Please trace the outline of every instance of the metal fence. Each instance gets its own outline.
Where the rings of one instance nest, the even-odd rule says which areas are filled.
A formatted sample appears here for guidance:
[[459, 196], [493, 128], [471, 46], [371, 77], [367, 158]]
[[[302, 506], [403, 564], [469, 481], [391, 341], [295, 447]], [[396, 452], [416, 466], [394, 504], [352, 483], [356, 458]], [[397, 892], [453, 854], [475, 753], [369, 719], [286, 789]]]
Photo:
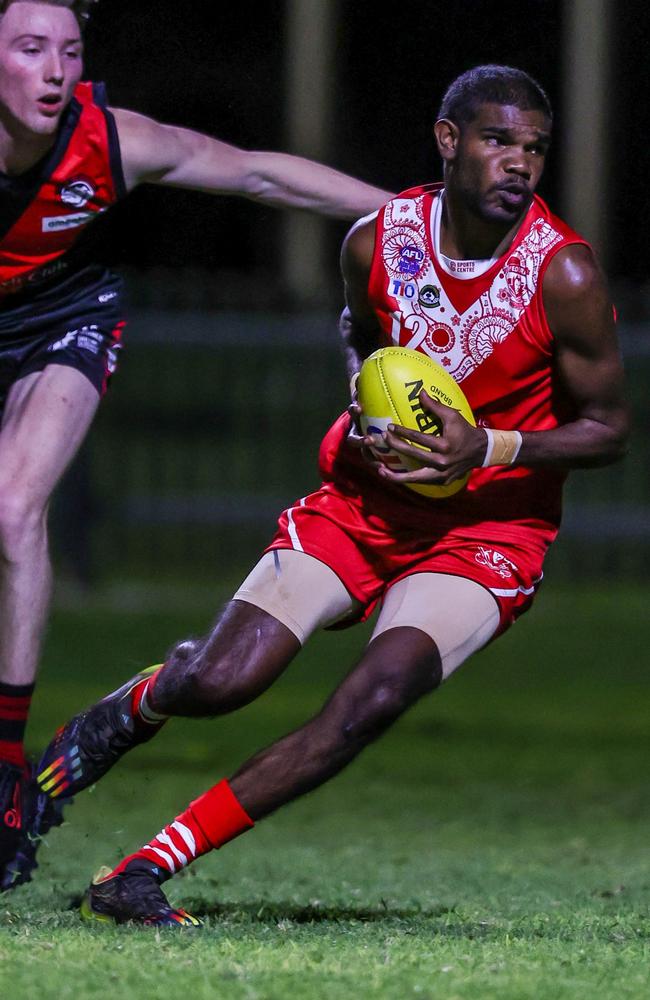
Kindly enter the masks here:
[[[347, 385], [338, 340], [335, 315], [284, 316], [257, 314], [158, 311], [146, 308], [132, 315], [128, 348], [87, 443], [61, 489], [54, 508], [55, 546], [58, 567], [90, 585], [116, 578], [206, 581], [247, 568], [270, 538], [280, 509], [318, 485], [317, 449], [324, 430], [347, 403]], [[607, 469], [572, 474], [567, 492], [565, 519], [561, 539], [550, 557], [555, 576], [617, 578], [647, 576], [650, 552], [650, 461], [649, 428], [650, 338], [648, 329], [629, 327], [621, 331], [635, 421], [631, 453], [625, 462]]]

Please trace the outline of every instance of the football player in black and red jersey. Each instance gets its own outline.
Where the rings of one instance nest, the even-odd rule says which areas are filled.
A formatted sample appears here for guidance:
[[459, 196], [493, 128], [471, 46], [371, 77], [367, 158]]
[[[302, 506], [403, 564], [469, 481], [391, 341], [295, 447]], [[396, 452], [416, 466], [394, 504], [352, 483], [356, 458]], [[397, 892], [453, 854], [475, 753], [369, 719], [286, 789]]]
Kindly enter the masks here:
[[92, 221], [137, 185], [146, 182], [247, 197], [271, 205], [303, 208], [343, 218], [356, 218], [379, 207], [389, 194], [312, 161], [278, 153], [244, 151], [196, 132], [161, 124], [133, 112], [109, 109], [102, 85], [82, 82], [82, 29], [93, 0], [1, 0], [0, 5], [0, 473], [0, 882], [8, 859], [13, 858], [32, 801], [23, 801], [25, 766], [23, 741], [50, 594], [46, 519], [50, 496], [85, 436], [116, 363], [124, 324], [119, 277], [86, 257], [83, 238]]

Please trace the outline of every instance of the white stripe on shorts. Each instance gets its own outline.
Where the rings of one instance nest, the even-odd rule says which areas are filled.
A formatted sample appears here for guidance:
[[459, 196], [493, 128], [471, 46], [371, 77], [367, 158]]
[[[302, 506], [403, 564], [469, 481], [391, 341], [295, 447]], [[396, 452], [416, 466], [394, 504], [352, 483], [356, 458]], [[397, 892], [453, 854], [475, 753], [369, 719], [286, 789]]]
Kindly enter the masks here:
[[[289, 536], [291, 540], [293, 549], [297, 551], [303, 552], [304, 550], [299, 538], [293, 517], [293, 510], [298, 508], [292, 508], [287, 510], [288, 528]], [[302, 498], [300, 501], [300, 506], [305, 507], [306, 498]]]
[[490, 592], [496, 596], [501, 597], [515, 597], [520, 593], [527, 596], [534, 593], [537, 587], [543, 578], [543, 575], [535, 581], [531, 587], [527, 588], [523, 587], [519, 587], [512, 589], [507, 589], [489, 588]]

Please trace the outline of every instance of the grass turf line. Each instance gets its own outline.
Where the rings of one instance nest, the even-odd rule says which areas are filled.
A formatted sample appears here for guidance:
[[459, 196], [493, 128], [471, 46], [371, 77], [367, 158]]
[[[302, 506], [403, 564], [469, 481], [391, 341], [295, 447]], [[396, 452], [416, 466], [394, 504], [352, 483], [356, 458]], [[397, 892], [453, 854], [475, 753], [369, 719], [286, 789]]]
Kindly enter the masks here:
[[[185, 990], [194, 998], [414, 998], [484, 999], [645, 998], [650, 992], [647, 734], [648, 591], [578, 592], [549, 587], [527, 618], [415, 709], [333, 783], [274, 816], [244, 838], [201, 862], [169, 885], [171, 897], [207, 919], [205, 931], [184, 935], [82, 926], [74, 906], [94, 869], [144, 842], [194, 795], [237, 765], [243, 757], [313, 713], [364, 642], [365, 629], [317, 637], [278, 684], [256, 703], [228, 719], [195, 723], [173, 722], [161, 738], [140, 749], [73, 807], [69, 824], [49, 836], [37, 882], [0, 897], [0, 976], [16, 996], [59, 997], [162, 997]], [[206, 627], [212, 612], [199, 606], [192, 614], [64, 612], [54, 618], [29, 739], [36, 749], [63, 718], [162, 653], [172, 640]]]

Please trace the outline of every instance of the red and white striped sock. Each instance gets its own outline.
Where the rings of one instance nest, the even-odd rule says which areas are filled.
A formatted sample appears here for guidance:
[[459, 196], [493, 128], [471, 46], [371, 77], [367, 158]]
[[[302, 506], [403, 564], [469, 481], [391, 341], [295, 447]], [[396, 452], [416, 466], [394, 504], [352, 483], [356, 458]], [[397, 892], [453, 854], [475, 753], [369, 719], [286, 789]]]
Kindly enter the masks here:
[[169, 717], [157, 711], [153, 706], [153, 689], [157, 678], [163, 665], [161, 665], [156, 672], [144, 678], [134, 686], [131, 692], [131, 709], [137, 727], [143, 735], [148, 732], [151, 736], [160, 728]]
[[158, 870], [157, 875], [162, 882], [206, 853], [220, 847], [254, 826], [254, 822], [245, 811], [232, 791], [228, 782], [225, 778], [191, 803], [189, 807], [147, 844], [138, 851], [127, 857], [113, 870], [112, 875], [120, 874], [131, 862], [138, 859], [154, 863]]

